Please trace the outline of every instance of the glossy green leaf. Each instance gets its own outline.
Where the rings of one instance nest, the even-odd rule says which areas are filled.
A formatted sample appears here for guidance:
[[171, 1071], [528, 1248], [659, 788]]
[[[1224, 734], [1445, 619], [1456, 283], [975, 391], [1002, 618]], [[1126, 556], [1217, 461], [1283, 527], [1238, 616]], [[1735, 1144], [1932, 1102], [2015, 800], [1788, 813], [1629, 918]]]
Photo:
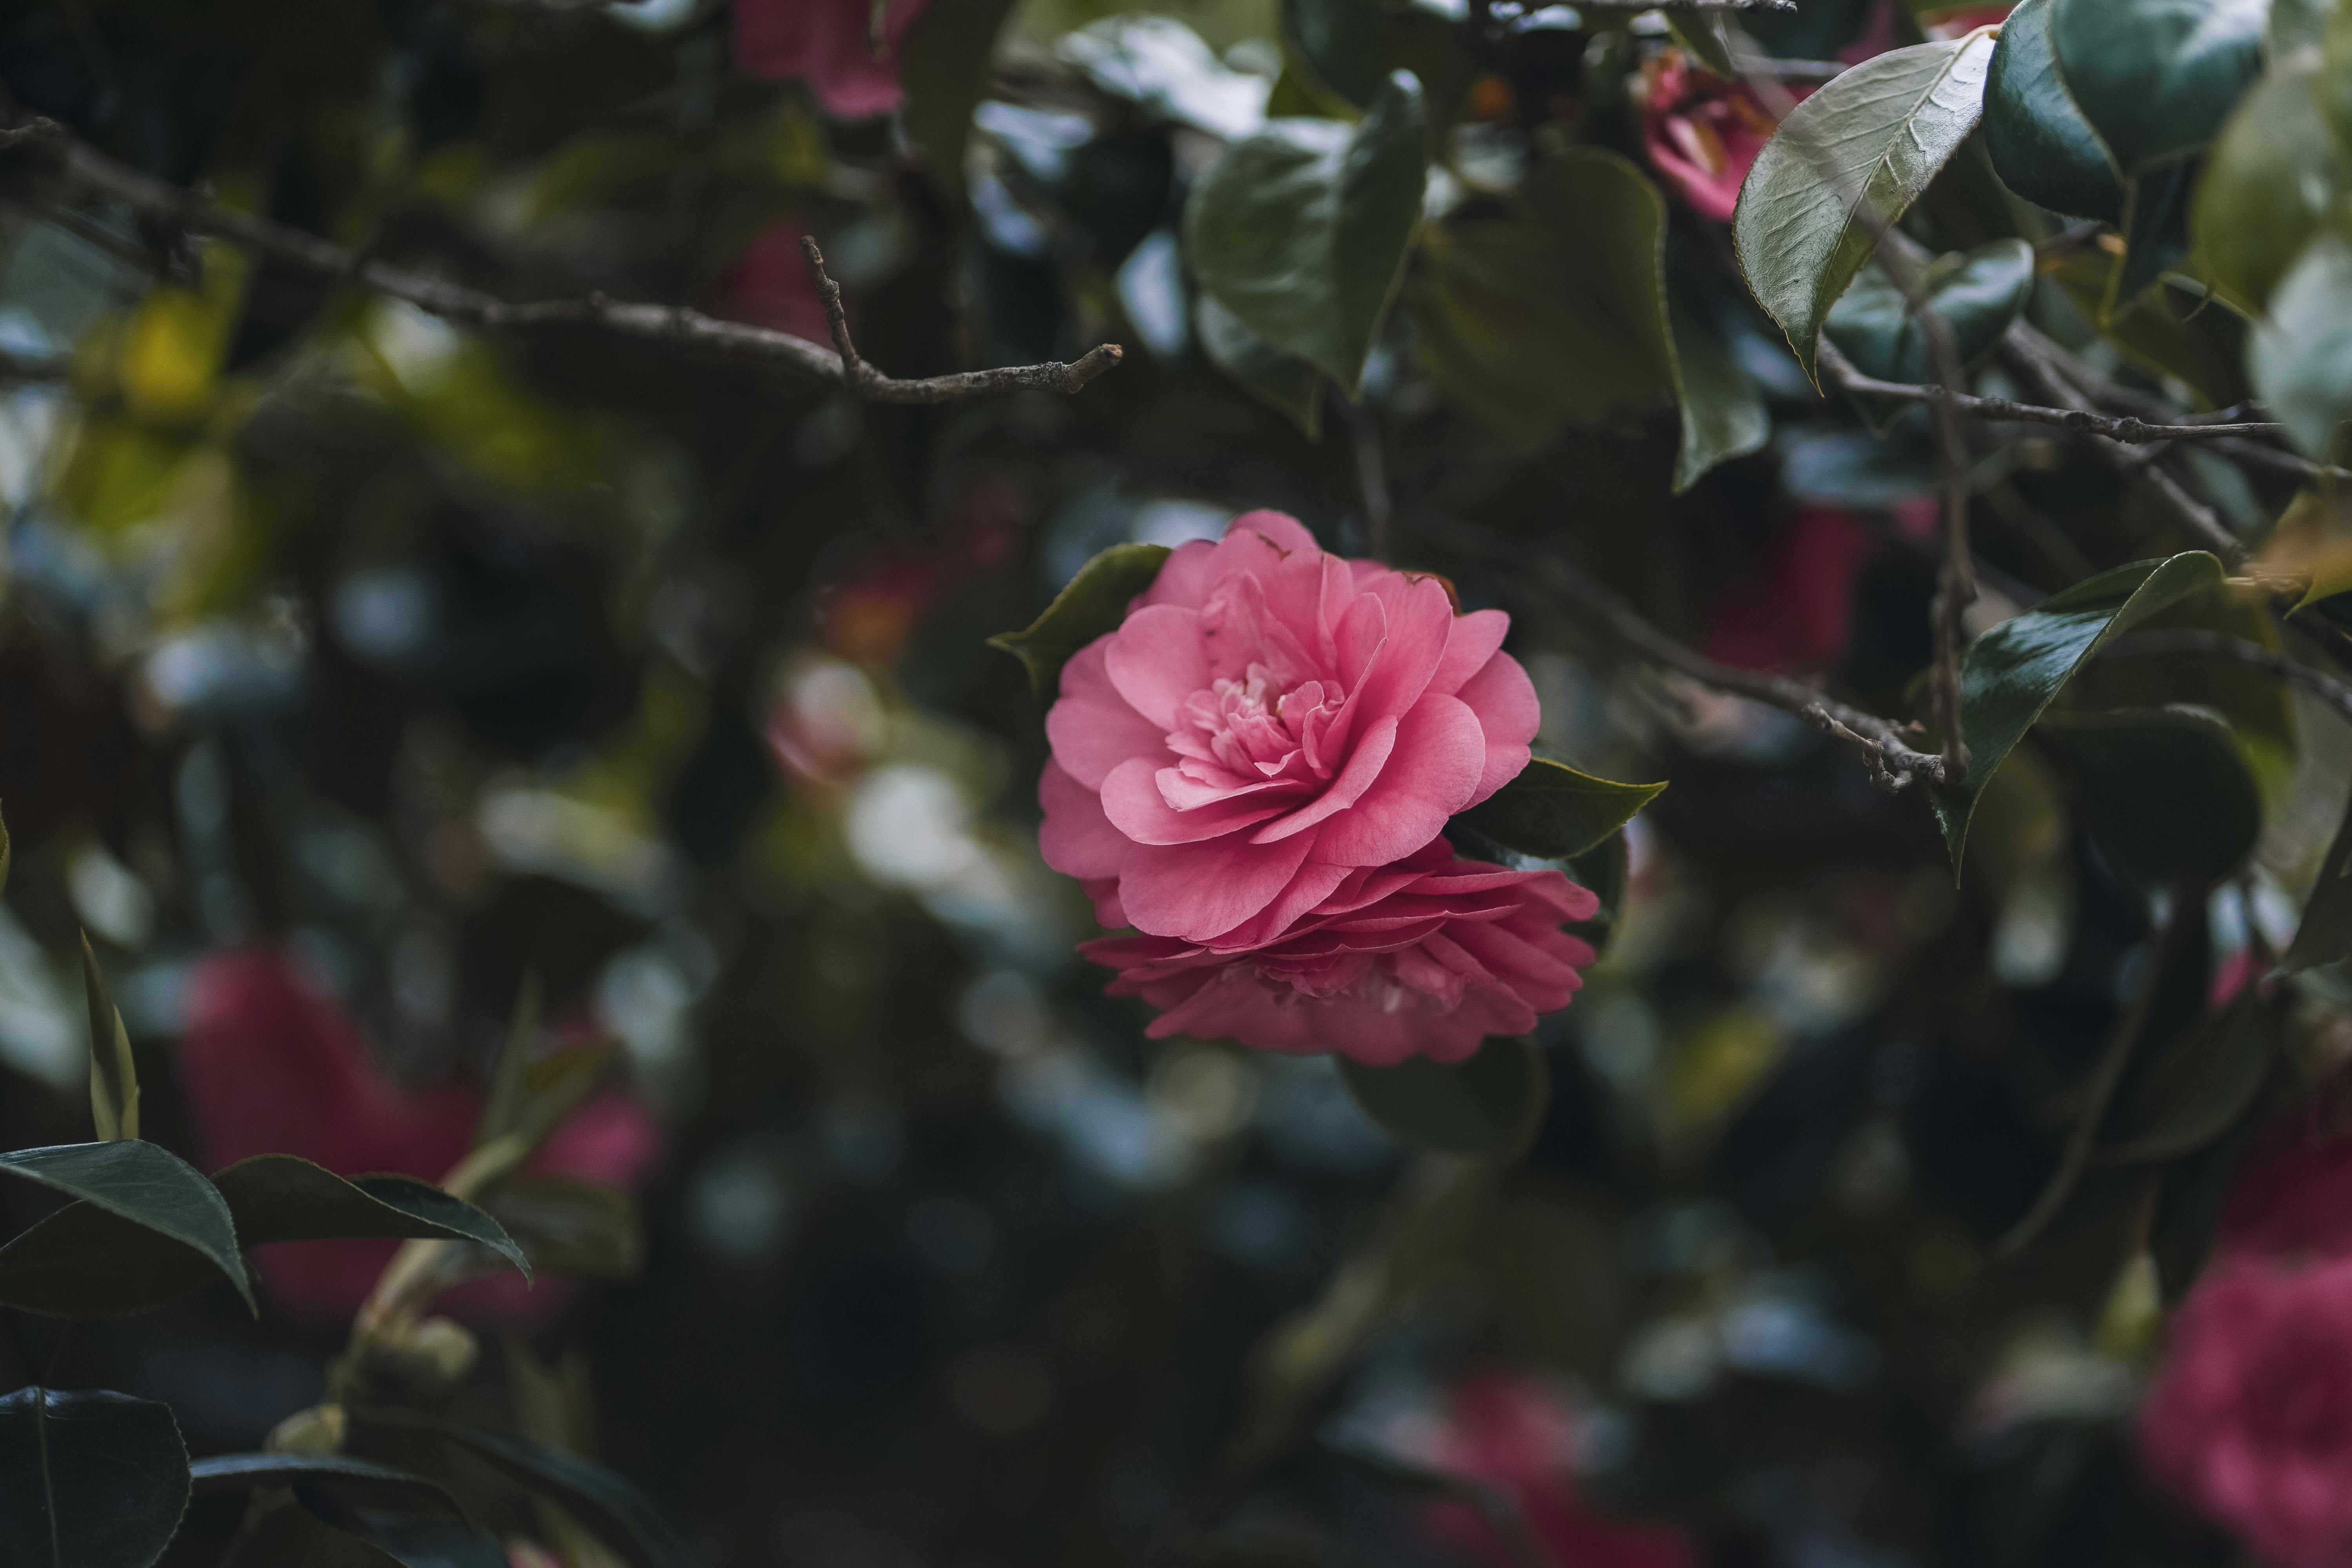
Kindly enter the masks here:
[[2177, 268], [2189, 251], [2189, 214], [2201, 158], [2188, 158], [2153, 167], [2126, 181], [2126, 210], [2123, 226], [2126, 252], [2110, 279], [2110, 291], [2102, 303], [2101, 321], [2110, 319], [2116, 308], [2142, 293], [2165, 272]]
[[2190, 226], [2205, 275], [2223, 298], [2249, 313], [2262, 311], [2278, 281], [2323, 226], [2330, 211], [2352, 188], [2352, 156], [2326, 115], [2319, 71], [2309, 68], [2273, 72], [2247, 93], [2208, 156], [2193, 202]]
[[[1992, 351], [2030, 299], [2034, 279], [2033, 250], [2024, 240], [2009, 238], [1936, 258], [1918, 270], [1917, 281], [1932, 310], [1947, 324], [1962, 366], [1971, 368]], [[1881, 267], [1866, 267], [1830, 312], [1824, 325], [1830, 338], [1864, 374], [1891, 382], [1923, 383], [1937, 378], [1926, 334], [1905, 298]]]
[[469, 1517], [455, 1494], [442, 1482], [371, 1460], [347, 1455], [251, 1453], [221, 1456], [195, 1461], [190, 1468], [194, 1492], [202, 1495], [302, 1483], [330, 1487], [353, 1500], [390, 1508], [430, 1505], [463, 1521]]
[[1541, 1050], [1525, 1038], [1498, 1037], [1486, 1039], [1475, 1054], [1459, 1063], [1443, 1064], [1417, 1058], [1387, 1068], [1370, 1068], [1342, 1057], [1339, 1068], [1351, 1095], [1369, 1118], [1402, 1143], [1441, 1153], [1511, 1158], [1526, 1152], [1540, 1126], [1550, 1093], [1549, 1070]]
[[1287, 61], [1327, 110], [1342, 113], [1370, 107], [1396, 70], [1414, 75], [1434, 104], [1446, 107], [1459, 99], [1472, 77], [1472, 64], [1462, 49], [1457, 26], [1430, 8], [1384, 0], [1283, 0], [1280, 16], [1282, 38]]
[[1666, 787], [1665, 784], [1629, 784], [1602, 780], [1539, 756], [1492, 796], [1461, 815], [1462, 821], [1508, 850], [1542, 858], [1565, 859], [1584, 854], [1600, 846]]
[[2168, 1041], [2156, 1056], [2113, 1119], [2114, 1131], [2096, 1156], [2101, 1163], [2115, 1164], [2163, 1162], [2192, 1153], [2216, 1142], [2254, 1109], [2285, 1041], [2286, 1011], [2278, 1001], [2260, 998], [2251, 987], [2240, 992], [2222, 1010], [2200, 1016]]
[[354, 1426], [435, 1436], [495, 1469], [510, 1481], [559, 1506], [631, 1568], [698, 1568], [699, 1558], [646, 1497], [623, 1477], [583, 1458], [520, 1437], [400, 1411], [369, 1410], [353, 1412]]
[[36, 1386], [0, 1397], [0, 1562], [11, 1568], [150, 1568], [176, 1532], [190, 1493], [189, 1460], [170, 1407], [110, 1391], [53, 1391]]
[[1314, 363], [1352, 395], [1398, 286], [1409, 241], [1421, 212], [1424, 186], [1423, 91], [1413, 77], [1401, 72], [1391, 77], [1357, 126], [1311, 120], [1281, 120], [1227, 149], [1194, 184], [1185, 212], [1186, 249], [1201, 288], [1272, 346]]
[[477, 1527], [456, 1521], [412, 1518], [360, 1511], [318, 1486], [298, 1484], [294, 1492], [303, 1507], [316, 1518], [375, 1550], [401, 1568], [511, 1568], [511, 1560], [499, 1539]]
[[2279, 974], [2292, 973], [2352, 958], [2352, 802], [2347, 802], [2344, 817], [2322, 863], [2320, 873], [2305, 903], [2294, 938], [2276, 968]]
[[2071, 777], [2082, 817], [2107, 858], [2126, 876], [2150, 889], [2210, 885], [2235, 872], [2253, 848], [2262, 823], [2261, 796], [2242, 747], [2225, 724], [2199, 710], [2174, 708], [2091, 713], [2046, 712], [2038, 732]]
[[[241, 1247], [294, 1241], [357, 1237], [460, 1239], [478, 1243], [506, 1256], [529, 1276], [530, 1267], [516, 1243], [489, 1215], [426, 1184], [400, 1175], [337, 1176], [293, 1155], [256, 1156], [217, 1173], [212, 1182], [229, 1207]], [[68, 1205], [0, 1247], [0, 1303], [47, 1316], [82, 1319], [117, 1318], [142, 1312], [205, 1289], [216, 1274], [205, 1254], [87, 1202]]]
[[1761, 152], [1744, 184], [1733, 226], [1739, 264], [1758, 300], [1780, 326], [1808, 376], [1815, 375], [1818, 335], [1830, 308], [1875, 249], [1879, 231], [1901, 216], [1975, 126], [1981, 111], [1992, 38], [1973, 33], [1965, 38], [1893, 50], [1846, 71], [1796, 107]]
[[2121, 219], [2125, 194], [2105, 150], [2073, 97], [2059, 67], [2051, 23], [2060, 0], [2022, 0], [2004, 21], [1989, 72], [1983, 121], [1986, 147], [1997, 175], [2012, 192], [2052, 211], [2113, 223]]
[[97, 1138], [102, 1142], [139, 1137], [139, 1084], [127, 1031], [85, 931], [80, 936], [90, 1035], [89, 1093]]
[[1567, 868], [1574, 880], [1595, 892], [1600, 904], [1592, 919], [1563, 928], [1591, 945], [1597, 954], [1605, 951], [1620, 916], [1630, 870], [1628, 845], [1622, 828], [1591, 849], [1570, 859]]
[[1314, 365], [1269, 344], [1205, 293], [1196, 300], [1194, 319], [1202, 349], [1210, 360], [1258, 399], [1287, 416], [1311, 441], [1318, 437], [1328, 380]]
[[1680, 412], [1680, 435], [1672, 490], [1680, 495], [1718, 464], [1761, 449], [1771, 439], [1771, 418], [1759, 390], [1712, 327], [1677, 302], [1669, 310], [1675, 386]]
[[2115, 568], [2053, 596], [2032, 609], [1994, 626], [1969, 647], [1962, 662], [1962, 729], [1970, 755], [1969, 773], [1959, 784], [1935, 788], [1935, 808], [1953, 858], [1956, 879], [1963, 861], [1969, 823], [1987, 781], [2082, 664], [2106, 641], [2194, 594], [2217, 586], [2224, 579], [2220, 562], [2200, 551]]
[[1016, 656], [1028, 669], [1034, 689], [1042, 695], [1056, 691], [1060, 670], [1068, 658], [1095, 639], [1118, 628], [1133, 599], [1151, 586], [1171, 551], [1164, 545], [1124, 544], [1110, 547], [1092, 557], [1027, 629], [988, 638], [988, 645]]
[[2313, 458], [2331, 458], [2340, 426], [2352, 416], [2352, 237], [2330, 228], [2313, 240], [2273, 289], [2267, 320], [2255, 325], [2249, 342], [2248, 369], [2254, 388], [2296, 447]]
[[0, 1169], [45, 1184], [194, 1250], [228, 1277], [250, 1309], [257, 1311], [230, 1210], [221, 1193], [194, 1168], [159, 1146], [134, 1139], [117, 1142], [55, 1146], [0, 1152]]
[[2122, 174], [2130, 176], [2202, 147], [2218, 133], [2243, 91], [2260, 71], [2270, 0], [2057, 0], [2050, 25], [2060, 68], [2073, 99]]
[[558, 1173], [524, 1172], [504, 1183], [491, 1202], [494, 1211], [537, 1266], [563, 1273], [609, 1279], [634, 1279], [644, 1264], [644, 1240], [636, 1202], [631, 1194], [593, 1181]]
[[1013, 0], [958, 0], [926, 7], [911, 26], [905, 40], [900, 73], [905, 98], [902, 118], [907, 138], [934, 178], [960, 192], [964, 181], [964, 151], [976, 109], [988, 90], [997, 37], [1013, 9]]

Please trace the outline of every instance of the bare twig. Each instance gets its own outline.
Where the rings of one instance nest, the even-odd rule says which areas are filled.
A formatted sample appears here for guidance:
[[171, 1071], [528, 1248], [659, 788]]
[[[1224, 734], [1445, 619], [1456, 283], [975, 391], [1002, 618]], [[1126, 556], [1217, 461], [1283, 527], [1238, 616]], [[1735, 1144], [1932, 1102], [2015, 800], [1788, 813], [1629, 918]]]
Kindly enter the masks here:
[[1980, 418], [2046, 425], [2127, 445], [2188, 440], [2231, 440], [2238, 437], [2279, 435], [2284, 427], [2272, 422], [2251, 422], [2219, 424], [2153, 423], [2133, 416], [2109, 416], [2081, 408], [2044, 406], [1956, 392], [1937, 384], [1888, 383], [1862, 374], [1825, 339], [1820, 349], [1820, 359], [1844, 389], [1856, 394], [1907, 402], [1947, 403], [1965, 414]]
[[1793, 0], [1580, 0], [1580, 8], [1604, 11], [1643, 11], [1656, 10], [1675, 13], [1740, 13], [1793, 15], [1800, 9]]
[[1912, 743], [1923, 738], [1916, 725], [1898, 723], [1828, 698], [1812, 686], [1789, 677], [1723, 664], [1678, 643], [1654, 626], [1619, 595], [1566, 562], [1548, 555], [1530, 558], [1525, 548], [1450, 519], [1438, 532], [1446, 543], [1466, 549], [1523, 578], [1531, 572], [1549, 594], [1569, 605], [1627, 652], [1710, 688], [1790, 713], [1811, 728], [1853, 748], [1864, 762], [1874, 786], [1893, 795], [1918, 779], [1939, 784], [1957, 780], [1944, 756], [1918, 752]]
[[1822, 84], [1833, 79], [1851, 68], [1840, 61], [1790, 58], [1761, 55], [1736, 53], [1731, 58], [1735, 70], [1743, 77], [1757, 76], [1811, 84]]
[[2200, 653], [2226, 658], [2273, 673], [2300, 685], [2330, 706], [2348, 721], [2352, 721], [2352, 687], [2319, 669], [2260, 644], [2205, 629], [2175, 628], [2134, 632], [2116, 639], [2102, 651], [2105, 658], [2189, 653]]
[[232, 240], [289, 268], [333, 281], [349, 281], [457, 322], [490, 330], [577, 324], [644, 340], [700, 347], [750, 358], [776, 361], [880, 403], [937, 404], [971, 395], [1027, 390], [1073, 394], [1120, 362], [1123, 351], [1116, 344], [1100, 344], [1076, 362], [1007, 367], [909, 380], [893, 379], [795, 334], [712, 317], [687, 307], [614, 300], [595, 292], [583, 299], [513, 303], [478, 289], [373, 259], [299, 229], [217, 205], [188, 191], [152, 178], [104, 156], [47, 121], [36, 120], [2, 134], [55, 144], [68, 177], [167, 226]]

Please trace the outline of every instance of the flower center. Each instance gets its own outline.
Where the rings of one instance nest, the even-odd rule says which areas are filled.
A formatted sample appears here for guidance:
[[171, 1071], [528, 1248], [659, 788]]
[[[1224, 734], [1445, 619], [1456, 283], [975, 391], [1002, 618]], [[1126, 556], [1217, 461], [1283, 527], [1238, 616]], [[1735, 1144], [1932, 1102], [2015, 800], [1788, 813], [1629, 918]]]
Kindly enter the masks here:
[[1163, 792], [1172, 808], [1184, 809], [1202, 802], [1179, 781], [1223, 792], [1286, 776], [1307, 782], [1330, 778], [1335, 769], [1324, 742], [1345, 699], [1338, 682], [1310, 679], [1276, 696], [1275, 676], [1265, 665], [1252, 662], [1240, 679], [1220, 678], [1187, 699], [1179, 709], [1176, 727], [1167, 737], [1167, 744], [1182, 760], [1175, 769], [1163, 771]]

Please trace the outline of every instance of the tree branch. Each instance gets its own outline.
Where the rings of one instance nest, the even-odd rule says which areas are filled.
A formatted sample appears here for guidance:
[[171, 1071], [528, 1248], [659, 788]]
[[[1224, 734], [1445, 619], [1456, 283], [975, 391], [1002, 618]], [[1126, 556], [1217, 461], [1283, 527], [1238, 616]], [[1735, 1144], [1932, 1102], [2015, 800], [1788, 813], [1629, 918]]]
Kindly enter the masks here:
[[1675, 13], [1744, 13], [1793, 15], [1800, 9], [1793, 0], [1580, 0], [1580, 8], [1602, 11], [1661, 11]]
[[2132, 632], [2116, 639], [2102, 650], [2103, 657], [2125, 657], [2187, 653], [2201, 653], [2230, 659], [2283, 677], [2303, 687], [2352, 721], [2352, 686], [2281, 652], [2247, 640], [2204, 629], [2174, 628]]
[[[68, 176], [146, 216], [186, 231], [226, 238], [293, 268], [332, 281], [351, 282], [460, 323], [491, 330], [578, 324], [645, 340], [699, 347], [749, 358], [776, 361], [875, 402], [935, 405], [970, 395], [1025, 390], [1074, 394], [1122, 360], [1118, 344], [1100, 344], [1076, 362], [1009, 367], [908, 380], [893, 379], [838, 353], [791, 333], [716, 318], [687, 307], [614, 300], [595, 292], [583, 299], [514, 303], [469, 287], [388, 264], [291, 226], [217, 205], [176, 186], [151, 178], [106, 157], [49, 121], [38, 119], [0, 133], [0, 147], [37, 141], [56, 146]], [[845, 323], [836, 320], [836, 342], [845, 342]], [[836, 289], [827, 314], [839, 310]]]

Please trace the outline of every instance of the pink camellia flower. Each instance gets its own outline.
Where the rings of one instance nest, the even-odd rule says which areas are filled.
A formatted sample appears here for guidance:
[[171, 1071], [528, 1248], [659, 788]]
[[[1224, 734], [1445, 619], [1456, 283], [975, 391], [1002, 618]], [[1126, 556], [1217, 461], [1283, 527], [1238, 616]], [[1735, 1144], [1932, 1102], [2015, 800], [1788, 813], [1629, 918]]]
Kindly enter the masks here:
[[2319, 1084], [2299, 1106], [2263, 1123], [2252, 1140], [2231, 1178], [2215, 1228], [2215, 1249], [2227, 1254], [2267, 1256], [2284, 1260], [2352, 1258], [2352, 1070], [2339, 1070]]
[[887, 0], [881, 50], [875, 49], [872, 0], [737, 0], [733, 7], [734, 60], [740, 74], [759, 80], [805, 80], [826, 114], [840, 119], [863, 119], [891, 112], [900, 102], [899, 69], [906, 37], [929, 0]]
[[1391, 1066], [1415, 1055], [1450, 1063], [1472, 1055], [1486, 1035], [1525, 1034], [1541, 1014], [1565, 1006], [1582, 982], [1578, 967], [1593, 963], [1593, 949], [1559, 928], [1594, 914], [1598, 897], [1555, 870], [1518, 871], [1457, 857], [1442, 837], [1392, 865], [1350, 870], [1331, 895], [1269, 941], [1251, 933], [1198, 943], [1160, 936], [1103, 939], [1082, 945], [1083, 955], [1119, 972], [1108, 993], [1139, 995], [1163, 1012], [1146, 1030], [1150, 1038], [1181, 1033], [1293, 1053], [1337, 1050], [1368, 1066]]
[[1457, 616], [1443, 581], [1324, 553], [1294, 518], [1262, 510], [1237, 517], [1219, 542], [1194, 541], [1177, 549], [1118, 627], [1069, 659], [1045, 727], [1054, 751], [1040, 784], [1043, 858], [1057, 871], [1106, 885], [1097, 904], [1106, 924], [1226, 951], [1265, 944], [1330, 900], [1360, 896], [1362, 870], [1399, 861], [1432, 844], [1450, 816], [1490, 795], [1526, 766], [1540, 714], [1532, 685], [1517, 662], [1499, 650], [1509, 619], [1497, 610]]
[[2352, 1561], [2352, 1257], [2303, 1266], [2249, 1256], [2229, 1258], [2203, 1276], [2173, 1320], [2167, 1362], [2139, 1414], [2138, 1435], [2142, 1457], [2153, 1475], [2209, 1517], [2235, 1530], [2276, 1568], [2339, 1568]]
[[[391, 1172], [437, 1182], [467, 1152], [483, 1110], [485, 1092], [478, 1083], [450, 1080], [412, 1090], [384, 1078], [357, 1021], [291, 954], [275, 947], [256, 946], [213, 954], [200, 962], [189, 982], [187, 1013], [177, 1063], [203, 1160], [211, 1171], [261, 1153], [291, 1153], [344, 1175]], [[398, 1243], [355, 1239], [278, 1244], [254, 1250], [264, 1289], [278, 1309], [297, 1320], [346, 1322], [367, 1295]], [[649, 1174], [659, 1155], [658, 1133], [649, 1114], [633, 1097], [610, 1089], [588, 1101], [545, 1145], [530, 1168], [633, 1189]], [[542, 1274], [532, 1289], [510, 1271], [467, 1281], [443, 1297], [437, 1310], [480, 1324], [527, 1325], [550, 1321], [571, 1298], [570, 1282]]]
[[1643, 61], [1636, 98], [1645, 156], [1657, 175], [1703, 217], [1724, 223], [1732, 219], [1743, 181], [1775, 127], [1771, 117], [1746, 83], [1720, 78], [1695, 65], [1677, 50], [1666, 50]]
[[[1570, 1392], [1555, 1381], [1507, 1367], [1467, 1373], [1445, 1385], [1434, 1420], [1413, 1424], [1425, 1429], [1402, 1433], [1410, 1457], [1432, 1468], [1496, 1487], [1509, 1496], [1536, 1547], [1561, 1568], [1697, 1568], [1706, 1559], [1700, 1542], [1680, 1530], [1612, 1517], [1589, 1501], [1579, 1477], [1585, 1461], [1589, 1422]], [[1507, 1540], [1496, 1521], [1457, 1501], [1425, 1504], [1423, 1521], [1437, 1542], [1491, 1568], [1516, 1568], [1531, 1555]]]

